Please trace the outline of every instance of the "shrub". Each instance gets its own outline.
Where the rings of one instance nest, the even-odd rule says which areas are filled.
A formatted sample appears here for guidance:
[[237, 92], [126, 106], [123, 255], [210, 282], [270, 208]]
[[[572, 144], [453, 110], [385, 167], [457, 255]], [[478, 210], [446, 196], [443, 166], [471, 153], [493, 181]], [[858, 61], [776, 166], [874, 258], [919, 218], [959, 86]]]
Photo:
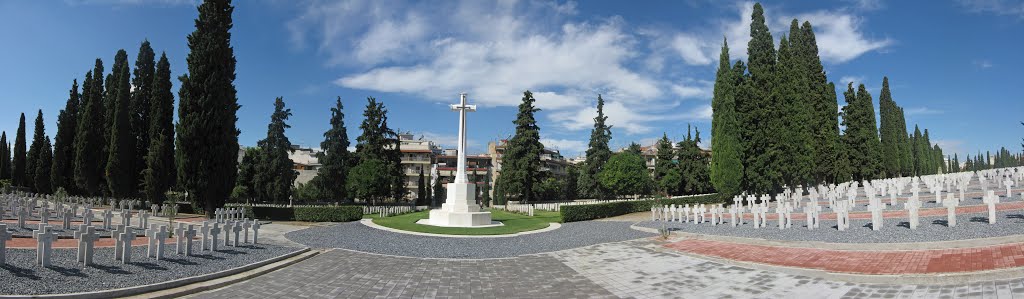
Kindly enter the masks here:
[[357, 206], [333, 206], [331, 207], [300, 207], [294, 208], [294, 216], [296, 221], [321, 222], [343, 222], [359, 220], [363, 218], [362, 208]]
[[664, 198], [636, 201], [625, 201], [594, 204], [573, 206], [564, 206], [560, 208], [560, 212], [563, 222], [569, 222], [582, 221], [605, 218], [638, 212], [649, 211], [652, 206], [661, 205], [669, 205], [700, 204], [723, 203], [716, 194], [709, 194], [690, 197], [678, 198]]

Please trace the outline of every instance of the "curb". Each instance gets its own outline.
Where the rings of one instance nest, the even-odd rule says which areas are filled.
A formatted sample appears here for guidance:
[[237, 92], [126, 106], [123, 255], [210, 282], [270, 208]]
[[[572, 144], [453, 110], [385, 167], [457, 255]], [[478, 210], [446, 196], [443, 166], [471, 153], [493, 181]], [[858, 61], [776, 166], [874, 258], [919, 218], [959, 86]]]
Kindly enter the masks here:
[[[110, 290], [63, 294], [25, 295], [0, 295], [1, 299], [16, 298], [67, 298], [82, 299], [122, 297], [133, 296], [175, 288], [186, 287], [192, 284], [196, 284], [226, 277], [231, 282], [226, 284], [221, 283], [215, 284], [219, 287], [244, 279], [241, 277], [232, 279], [228, 277], [236, 274], [267, 266], [271, 267], [276, 266], [279, 268], [291, 264], [279, 265], [270, 265], [299, 255], [310, 251], [310, 248], [303, 248], [281, 256], [266, 260], [253, 263], [243, 266], [203, 275], [183, 278], [170, 281], [146, 285]], [[188, 291], [196, 292], [208, 289], [212, 289], [213, 285], [208, 286], [201, 286], [194, 288], [190, 288], [179, 293], [163, 295], [165, 297], [173, 297], [186, 295]], [[146, 295], [145, 298], [154, 298], [154, 296]], [[266, 270], [259, 273], [261, 274], [267, 272]]]
[[361, 219], [360, 223], [368, 227], [391, 232], [412, 235], [435, 237], [460, 238], [499, 238], [514, 237], [545, 232], [552, 231], [561, 227], [561, 223], [549, 223], [549, 227], [530, 231], [526, 231], [512, 234], [492, 235], [450, 235], [415, 232], [402, 230], [386, 227], [373, 223], [372, 219]]

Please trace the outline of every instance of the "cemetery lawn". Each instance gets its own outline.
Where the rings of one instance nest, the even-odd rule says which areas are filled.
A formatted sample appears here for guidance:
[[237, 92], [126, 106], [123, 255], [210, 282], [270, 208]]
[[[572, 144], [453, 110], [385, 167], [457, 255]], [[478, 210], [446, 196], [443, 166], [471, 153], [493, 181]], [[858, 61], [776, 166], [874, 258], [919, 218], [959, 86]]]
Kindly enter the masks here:
[[374, 218], [373, 223], [395, 229], [417, 232], [438, 234], [457, 235], [493, 235], [510, 234], [547, 228], [553, 222], [561, 222], [560, 213], [547, 211], [535, 211], [535, 216], [531, 217], [526, 215], [507, 212], [500, 210], [489, 210], [492, 214], [492, 220], [501, 222], [505, 225], [499, 227], [479, 228], [464, 228], [440, 227], [416, 224], [417, 220], [429, 218], [429, 210], [383, 218]]

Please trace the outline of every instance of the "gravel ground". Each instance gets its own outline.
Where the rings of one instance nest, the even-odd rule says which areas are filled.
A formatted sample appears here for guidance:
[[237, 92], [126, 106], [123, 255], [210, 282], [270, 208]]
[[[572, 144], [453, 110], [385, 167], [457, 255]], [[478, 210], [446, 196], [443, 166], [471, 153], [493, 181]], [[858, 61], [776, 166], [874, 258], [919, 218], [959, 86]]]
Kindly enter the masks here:
[[890, 243], [925, 242], [972, 239], [1023, 234], [1024, 230], [1024, 213], [1020, 211], [996, 212], [997, 222], [989, 225], [987, 214], [974, 214], [958, 215], [956, 227], [946, 227], [946, 216], [930, 217], [921, 217], [918, 228], [914, 230], [909, 229], [909, 221], [905, 218], [885, 218], [882, 229], [873, 232], [870, 219], [851, 219], [850, 228], [845, 231], [837, 231], [835, 220], [822, 220], [819, 229], [807, 230], [804, 219], [793, 218], [793, 227], [780, 230], [776, 221], [769, 220], [767, 228], [754, 229], [751, 220], [747, 220], [745, 225], [734, 227], [727, 223], [716, 226], [709, 223], [699, 224], [672, 222], [661, 222], [643, 221], [636, 225], [651, 228], [660, 228], [664, 225], [670, 229], [692, 233], [766, 239], [773, 240], [814, 241], [837, 243]]
[[28, 295], [69, 293], [105, 290], [144, 285], [216, 272], [245, 265], [279, 256], [297, 250], [297, 248], [261, 244], [236, 247], [229, 247], [225, 250], [212, 253], [205, 251], [189, 257], [174, 255], [173, 246], [165, 248], [165, 259], [159, 261], [145, 257], [146, 246], [133, 246], [132, 264], [123, 265], [113, 259], [113, 248], [97, 248], [94, 260], [95, 264], [84, 268], [75, 262], [76, 249], [55, 249], [51, 257], [52, 265], [49, 269], [34, 264], [36, 250], [12, 249], [7, 250], [7, 265], [0, 267], [0, 295]]
[[343, 223], [325, 227], [315, 227], [287, 233], [286, 237], [291, 240], [315, 248], [341, 248], [366, 252], [401, 256], [435, 258], [499, 258], [569, 249], [603, 243], [629, 240], [656, 235], [630, 229], [631, 222], [599, 222], [589, 221], [563, 224], [561, 228], [548, 232], [511, 237], [493, 238], [457, 238], [420, 236], [390, 232], [368, 227], [358, 222]]

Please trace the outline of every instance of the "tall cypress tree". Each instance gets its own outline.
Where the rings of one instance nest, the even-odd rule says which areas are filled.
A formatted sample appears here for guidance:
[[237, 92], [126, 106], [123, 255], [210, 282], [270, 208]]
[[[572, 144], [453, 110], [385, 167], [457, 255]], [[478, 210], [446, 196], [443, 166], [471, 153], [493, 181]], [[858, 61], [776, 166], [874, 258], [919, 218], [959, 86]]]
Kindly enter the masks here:
[[339, 95], [336, 101], [335, 107], [331, 108], [330, 129], [323, 134], [324, 140], [321, 144], [322, 152], [318, 154], [318, 159], [321, 164], [316, 177], [310, 182], [319, 190], [318, 194], [324, 197], [319, 200], [332, 200], [336, 202], [345, 202], [349, 200], [346, 188], [345, 189], [351, 156], [348, 147], [350, 143], [344, 121], [343, 106]]
[[534, 114], [541, 110], [534, 106], [536, 100], [530, 91], [525, 91], [515, 120], [516, 130], [515, 134], [509, 141], [504, 154], [502, 168], [496, 184], [496, 192], [501, 192], [501, 198], [507, 199], [516, 199], [523, 203], [532, 203], [537, 197], [537, 186], [539, 185], [540, 157], [544, 147], [539, 140], [539, 131]]
[[122, 198], [135, 196], [139, 186], [138, 173], [135, 163], [136, 139], [131, 130], [131, 116], [129, 70], [127, 59], [127, 53], [121, 49], [115, 57], [115, 65], [112, 75], [114, 80], [108, 83], [108, 95], [113, 95], [114, 111], [111, 115], [110, 126], [107, 163], [105, 169], [108, 191], [110, 195], [116, 198]]
[[603, 112], [604, 100], [599, 93], [597, 101], [597, 115], [594, 119], [594, 123], [586, 153], [586, 159], [577, 182], [578, 186], [578, 195], [588, 198], [592, 198], [604, 199], [606, 194], [602, 189], [596, 178], [598, 174], [611, 155], [611, 151], [608, 145], [611, 139], [611, 126], [606, 124], [607, 117]]
[[797, 20], [792, 20], [790, 40], [786, 35], [781, 36], [775, 75], [777, 81], [772, 90], [773, 101], [778, 102], [782, 127], [778, 136], [782, 161], [778, 164], [783, 183], [789, 186], [806, 185], [811, 181], [812, 160], [811, 133], [808, 124], [812, 111], [807, 99], [809, 95], [806, 72], [796, 48], [802, 43], [802, 32], [799, 28]]
[[[151, 100], [153, 95], [155, 68], [155, 54], [148, 40], [144, 40], [140, 46], [134, 69], [132, 71], [131, 86], [135, 88], [130, 93], [129, 113], [130, 117], [130, 133], [135, 141], [135, 147], [131, 170], [137, 173], [145, 169], [146, 163], [145, 159], [149, 151], [150, 142]], [[141, 180], [141, 176], [135, 175], [136, 180]]]
[[668, 138], [667, 134], [663, 133], [663, 137], [657, 142], [657, 150], [655, 162], [654, 177], [654, 181], [658, 186], [659, 191], [668, 196], [675, 194], [678, 187], [680, 185], [678, 171], [678, 167], [674, 161], [675, 155], [676, 154], [671, 142]]
[[103, 156], [104, 139], [102, 131], [103, 126], [102, 87], [101, 75], [93, 75], [97, 70], [102, 72], [102, 63], [98, 58], [95, 70], [88, 72], [83, 85], [82, 108], [76, 131], [74, 145], [74, 181], [77, 188], [83, 195], [90, 196], [99, 195], [101, 189], [105, 189], [103, 177], [103, 168], [100, 162], [106, 160]]
[[[34, 132], [31, 146], [27, 154], [26, 171], [26, 186], [38, 193], [48, 193], [49, 189], [50, 169], [50, 163], [46, 163], [45, 175], [45, 182], [41, 182], [39, 174], [45, 170], [40, 167], [43, 159], [43, 146], [49, 147], [49, 141], [45, 134], [45, 125], [41, 108], [37, 114], [34, 125]], [[52, 161], [52, 152], [48, 150], [50, 156], [45, 157], [45, 161]], [[44, 139], [46, 144], [44, 146]]]
[[[837, 183], [835, 170], [841, 162], [839, 158], [839, 139], [838, 106], [835, 91], [835, 86], [829, 82], [820, 59], [816, 42], [816, 37], [811, 24], [806, 21], [801, 26], [798, 34], [791, 33], [792, 50], [799, 64], [803, 67], [801, 80], [807, 87], [801, 91], [805, 97], [806, 106], [803, 112], [808, 114], [806, 122], [809, 126], [810, 136], [810, 148], [812, 167], [810, 181], [816, 183]], [[798, 36], [795, 42], [792, 36]]]
[[12, 184], [15, 186], [20, 186], [24, 187], [28, 186], [26, 167], [26, 145], [25, 118], [24, 113], [21, 113], [13, 150], [12, 167], [12, 174], [11, 172]]
[[899, 114], [898, 107], [891, 97], [888, 78], [884, 76], [882, 86], [881, 93], [879, 97], [880, 126], [881, 150], [882, 164], [886, 177], [896, 177], [901, 172], [900, 151], [900, 141], [899, 134], [906, 134], [903, 130], [899, 128]]
[[736, 63], [737, 70], [730, 66], [727, 40], [723, 39], [723, 43], [714, 88], [714, 96], [712, 102], [713, 117], [712, 122], [712, 135], [711, 146], [716, 158], [711, 160], [710, 171], [710, 178], [714, 188], [722, 194], [722, 198], [729, 198], [741, 192], [744, 167], [742, 161], [742, 151], [740, 140], [739, 123], [736, 108], [736, 96], [742, 82], [744, 72], [741, 61]]
[[923, 164], [925, 168], [923, 171], [926, 174], [934, 174], [937, 172], [938, 166], [933, 150], [929, 135], [929, 130], [925, 129], [923, 134], [921, 143], [922, 149], [923, 160]]
[[233, 187], [237, 174], [238, 134], [236, 113], [239, 107], [234, 84], [236, 61], [230, 44], [233, 6], [229, 0], [205, 0], [198, 8], [199, 14], [195, 22], [196, 30], [187, 37], [190, 52], [186, 58], [189, 72], [188, 77], [183, 77], [182, 89], [179, 93], [179, 119], [176, 145], [178, 164], [178, 182], [197, 203], [202, 203], [207, 217], [212, 217], [215, 208], [222, 207]]
[[285, 130], [290, 127], [286, 122], [292, 114], [290, 109], [285, 108], [284, 98], [278, 97], [274, 103], [275, 108], [269, 124], [266, 138], [258, 142], [258, 146], [261, 150], [263, 157], [260, 161], [253, 179], [253, 184], [255, 188], [252, 192], [258, 200], [266, 202], [287, 203], [296, 175], [292, 162], [288, 155], [292, 150], [290, 141], [285, 134]]
[[900, 165], [900, 175], [905, 177], [914, 175], [913, 146], [911, 139], [907, 131], [907, 127], [905, 119], [905, 114], [902, 107], [897, 107], [898, 124], [896, 126], [896, 133], [898, 141], [898, 146]]
[[859, 84], [857, 92], [853, 90], [852, 83], [848, 83], [848, 90], [844, 93], [847, 103], [843, 108], [843, 121], [846, 127], [845, 141], [847, 153], [852, 170], [853, 179], [858, 181], [878, 178], [880, 157], [879, 152], [880, 146], [874, 114], [874, 110], [871, 98], [863, 84]]
[[38, 147], [38, 151], [36, 157], [34, 176], [34, 188], [37, 193], [46, 194], [51, 194], [53, 191], [50, 184], [52, 163], [52, 152], [50, 138], [44, 135], [43, 137], [42, 144]]
[[10, 145], [7, 141], [6, 131], [3, 131], [0, 135], [0, 180], [11, 180], [11, 152]]
[[782, 125], [780, 101], [772, 100], [772, 88], [775, 84], [776, 54], [772, 37], [766, 23], [760, 3], [754, 5], [750, 30], [751, 39], [747, 48], [750, 80], [745, 80], [746, 96], [736, 97], [736, 111], [741, 112], [741, 128], [744, 153], [745, 189], [751, 193], [770, 193], [781, 189], [782, 175], [779, 171], [781, 160], [781, 145], [780, 139]]
[[69, 192], [73, 192], [73, 179], [74, 169], [73, 165], [74, 157], [74, 150], [73, 146], [77, 129], [78, 113], [81, 98], [78, 92], [78, 85], [77, 80], [73, 80], [73, 84], [65, 108], [61, 110], [58, 117], [57, 132], [54, 143], [53, 156], [50, 182], [52, 189], [56, 190], [63, 188]]
[[427, 198], [426, 191], [424, 172], [422, 166], [419, 170], [419, 174], [417, 184], [417, 192], [416, 205], [423, 205]]
[[165, 199], [164, 193], [175, 184], [174, 137], [173, 117], [174, 99], [172, 88], [170, 67], [165, 52], [157, 64], [152, 81], [149, 99], [149, 120], [148, 139], [150, 144], [147, 148], [145, 160], [145, 169], [142, 174], [144, 194], [149, 202], [161, 204]]
[[[387, 126], [387, 110], [382, 103], [378, 102], [375, 98], [370, 97], [364, 113], [364, 121], [359, 125], [363, 133], [357, 138], [356, 153], [359, 158], [359, 164], [351, 170], [347, 180], [362, 180], [366, 177], [355, 178], [354, 173], [366, 174], [355, 169], [365, 165], [376, 165], [381, 164], [385, 165], [385, 169], [379, 169], [374, 171], [384, 172], [386, 182], [378, 182], [387, 188], [375, 188], [367, 194], [373, 199], [381, 199], [388, 198], [401, 199], [404, 195], [404, 178], [400, 162], [400, 144], [396, 132]], [[361, 193], [350, 190], [349, 194]]]
[[924, 165], [925, 160], [924, 147], [922, 144], [923, 139], [919, 127], [915, 125], [912, 141], [913, 152], [914, 170], [914, 175], [919, 176], [925, 175], [924, 169], [926, 169], [926, 165]]

